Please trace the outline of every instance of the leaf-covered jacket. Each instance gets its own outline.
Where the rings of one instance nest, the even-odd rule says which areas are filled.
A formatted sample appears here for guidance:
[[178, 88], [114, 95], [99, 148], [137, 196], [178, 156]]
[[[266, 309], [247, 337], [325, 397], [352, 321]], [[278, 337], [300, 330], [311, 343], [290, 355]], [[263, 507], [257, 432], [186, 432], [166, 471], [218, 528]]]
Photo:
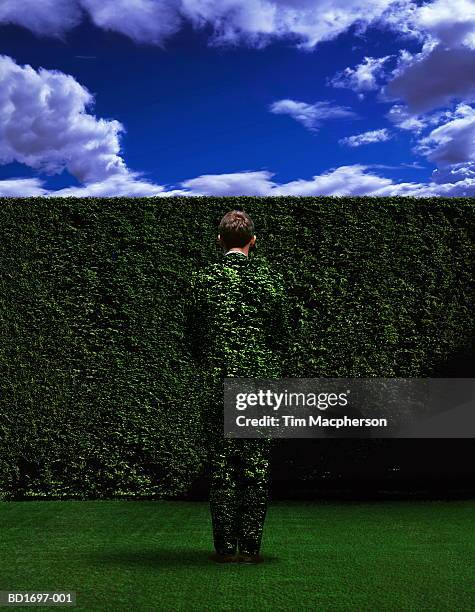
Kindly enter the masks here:
[[271, 267], [264, 258], [257, 256], [247, 257], [239, 252], [231, 252], [223, 256], [220, 262], [212, 264], [192, 274], [187, 317], [190, 348], [195, 359], [203, 364], [207, 372], [217, 383], [225, 377], [272, 378], [281, 376], [281, 368], [289, 338], [288, 309], [284, 284], [281, 275]]

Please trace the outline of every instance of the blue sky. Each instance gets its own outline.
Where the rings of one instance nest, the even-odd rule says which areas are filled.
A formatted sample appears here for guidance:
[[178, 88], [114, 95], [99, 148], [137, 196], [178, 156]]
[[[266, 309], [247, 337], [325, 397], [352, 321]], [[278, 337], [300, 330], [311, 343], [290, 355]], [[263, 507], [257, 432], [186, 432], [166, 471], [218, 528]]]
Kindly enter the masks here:
[[53, 0], [8, 0], [0, 8], [0, 195], [241, 195], [452, 195], [475, 195], [475, 3], [471, 0], [436, 0], [432, 2], [339, 0], [160, 0], [115, 1], [75, 0]]

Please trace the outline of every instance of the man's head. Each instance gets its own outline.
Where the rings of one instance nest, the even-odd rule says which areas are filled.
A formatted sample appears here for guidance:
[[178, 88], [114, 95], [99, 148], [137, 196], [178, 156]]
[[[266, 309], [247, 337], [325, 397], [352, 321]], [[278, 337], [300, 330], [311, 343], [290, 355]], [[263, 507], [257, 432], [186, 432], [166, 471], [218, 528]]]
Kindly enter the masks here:
[[254, 224], [251, 218], [246, 212], [238, 210], [232, 210], [225, 214], [219, 225], [219, 229], [218, 240], [226, 252], [231, 249], [240, 250], [247, 255], [249, 248], [255, 245], [256, 239], [254, 232]]

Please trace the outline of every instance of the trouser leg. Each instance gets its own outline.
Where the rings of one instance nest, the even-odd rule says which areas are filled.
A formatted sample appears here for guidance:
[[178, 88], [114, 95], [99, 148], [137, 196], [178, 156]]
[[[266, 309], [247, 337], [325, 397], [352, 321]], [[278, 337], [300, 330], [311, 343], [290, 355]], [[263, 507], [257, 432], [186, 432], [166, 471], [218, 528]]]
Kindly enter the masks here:
[[255, 554], [259, 553], [262, 538], [264, 522], [267, 510], [269, 479], [270, 439], [234, 439], [238, 447], [239, 463], [238, 486], [238, 496], [240, 503], [238, 511], [237, 535], [239, 551], [244, 554]]
[[236, 463], [232, 440], [222, 439], [219, 443], [214, 445], [210, 458], [210, 509], [215, 550], [221, 554], [234, 554], [237, 549], [237, 528], [238, 493], [237, 486]]

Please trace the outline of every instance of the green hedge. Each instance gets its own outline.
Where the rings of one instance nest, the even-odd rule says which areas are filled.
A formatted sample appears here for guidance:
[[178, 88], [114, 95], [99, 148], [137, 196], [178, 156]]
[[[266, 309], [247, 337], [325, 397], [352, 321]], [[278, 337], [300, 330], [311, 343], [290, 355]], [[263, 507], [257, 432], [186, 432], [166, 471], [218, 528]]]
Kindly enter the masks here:
[[[244, 208], [254, 219], [258, 236], [257, 257], [263, 254], [279, 268], [287, 284], [293, 312], [294, 341], [285, 366], [287, 376], [325, 377], [382, 376], [425, 376], [456, 351], [469, 350], [473, 332], [473, 237], [474, 199], [248, 197], [230, 198], [56, 198], [0, 199], [1, 260], [0, 319], [2, 340], [0, 346], [0, 489], [6, 497], [102, 497], [135, 495], [174, 496], [186, 493], [202, 472], [204, 452], [200, 427], [200, 376], [184, 343], [182, 306], [191, 271], [222, 256], [214, 238], [220, 217], [232, 207]], [[354, 464], [367, 457], [368, 446], [355, 439], [332, 441], [321, 467], [309, 460], [296, 477], [307, 480], [332, 467], [332, 455], [345, 449]]]

